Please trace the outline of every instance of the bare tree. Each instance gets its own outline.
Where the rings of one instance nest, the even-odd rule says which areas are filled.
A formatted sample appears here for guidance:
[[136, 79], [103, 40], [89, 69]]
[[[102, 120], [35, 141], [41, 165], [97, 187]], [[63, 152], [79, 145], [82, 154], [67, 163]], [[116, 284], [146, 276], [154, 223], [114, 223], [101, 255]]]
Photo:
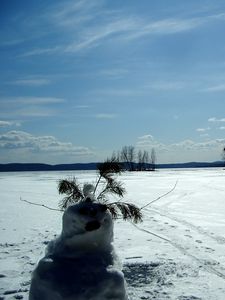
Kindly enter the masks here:
[[148, 169], [149, 161], [149, 155], [148, 151], [144, 150], [143, 155], [144, 169], [147, 170]]
[[225, 146], [222, 151], [222, 159], [224, 162], [224, 167], [225, 165]]
[[129, 146], [128, 149], [128, 156], [131, 166], [131, 171], [134, 171], [135, 169], [134, 163], [135, 161], [135, 155], [136, 157], [135, 152], [135, 147], [133, 146]]
[[121, 160], [121, 158], [120, 151], [115, 152], [117, 151], [113, 151], [111, 158], [111, 161], [115, 161], [120, 162]]
[[135, 154], [135, 150], [134, 146], [124, 146], [121, 151], [121, 160], [125, 162], [126, 163], [128, 168], [130, 171], [134, 171], [135, 167], [134, 169]]
[[145, 149], [144, 151], [140, 150], [139, 149], [138, 156], [138, 170], [143, 171], [143, 170], [147, 170], [149, 165], [149, 154]]
[[141, 171], [143, 170], [143, 155], [142, 150], [139, 150], [137, 155], [138, 161], [138, 170]]
[[151, 153], [151, 169], [154, 171], [156, 167], [156, 153], [154, 148], [152, 148]]

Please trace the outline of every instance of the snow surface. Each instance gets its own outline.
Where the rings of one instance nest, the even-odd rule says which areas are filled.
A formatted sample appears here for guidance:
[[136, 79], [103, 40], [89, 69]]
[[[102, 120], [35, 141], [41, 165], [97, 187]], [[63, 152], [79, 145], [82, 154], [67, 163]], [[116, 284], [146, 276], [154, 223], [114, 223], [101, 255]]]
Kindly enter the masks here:
[[[144, 221], [136, 226], [130, 223], [119, 220], [114, 223], [114, 245], [123, 265], [123, 270], [127, 283], [128, 296], [131, 300], [152, 299], [192, 300], [196, 299], [213, 300], [225, 300], [225, 171], [221, 169], [190, 169], [188, 170], [161, 170], [154, 172], [144, 172], [124, 173], [119, 179], [124, 182], [127, 192], [124, 201], [129, 201], [142, 207], [147, 204], [170, 191], [178, 180], [176, 188], [170, 193], [143, 209]], [[24, 172], [22, 173], [0, 173], [0, 261], [0, 299], [28, 299], [31, 274], [38, 262], [44, 255], [45, 248], [49, 241], [61, 232], [61, 225], [62, 213], [50, 210], [21, 201], [20, 198], [57, 208], [58, 201], [61, 199], [57, 191], [57, 181], [74, 174], [81, 183], [96, 181], [95, 172]]]

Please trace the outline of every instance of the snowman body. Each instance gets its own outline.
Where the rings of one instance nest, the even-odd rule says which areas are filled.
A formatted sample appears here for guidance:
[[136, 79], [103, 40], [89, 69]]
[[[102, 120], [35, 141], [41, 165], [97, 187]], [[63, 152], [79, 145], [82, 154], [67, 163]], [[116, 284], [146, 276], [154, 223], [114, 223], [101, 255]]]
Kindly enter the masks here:
[[45, 257], [41, 259], [37, 267], [33, 273], [30, 290], [29, 300], [127, 300], [124, 276], [118, 266], [116, 257], [112, 243], [113, 239], [113, 224], [111, 215], [104, 205], [90, 201], [84, 201], [68, 207], [63, 216], [63, 225], [61, 235], [56, 239], [50, 242], [47, 248]]

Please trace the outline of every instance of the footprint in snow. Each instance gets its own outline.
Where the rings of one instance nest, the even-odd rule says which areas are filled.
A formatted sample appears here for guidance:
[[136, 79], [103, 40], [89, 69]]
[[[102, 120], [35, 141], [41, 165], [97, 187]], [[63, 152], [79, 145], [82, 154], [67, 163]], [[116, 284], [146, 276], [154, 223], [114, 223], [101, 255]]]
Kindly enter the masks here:
[[203, 243], [202, 242], [201, 240], [195, 240], [195, 242], [199, 243]]
[[205, 247], [206, 251], [210, 253], [214, 252], [216, 250], [214, 249], [209, 247]]
[[192, 238], [194, 238], [190, 235], [186, 234], [185, 237]]

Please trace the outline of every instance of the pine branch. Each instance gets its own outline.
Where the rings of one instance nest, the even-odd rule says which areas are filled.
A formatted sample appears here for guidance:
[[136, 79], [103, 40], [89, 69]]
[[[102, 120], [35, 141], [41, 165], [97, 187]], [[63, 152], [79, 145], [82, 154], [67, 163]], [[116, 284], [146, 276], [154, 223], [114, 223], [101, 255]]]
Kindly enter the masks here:
[[112, 216], [114, 219], [118, 218], [119, 215], [122, 215], [123, 220], [130, 220], [135, 223], [141, 222], [142, 220], [142, 214], [139, 208], [133, 204], [128, 203], [124, 202], [115, 202], [107, 204], [107, 207], [112, 214]]
[[[102, 163], [97, 165], [97, 169], [99, 173], [99, 176], [97, 182], [95, 186], [94, 193], [94, 195], [100, 182], [103, 177], [106, 181], [106, 186], [112, 184], [114, 180], [112, 177], [112, 175], [116, 173], [119, 174], [122, 172], [122, 166], [116, 159], [112, 158], [110, 161], [109, 159]], [[105, 187], [104, 191], [106, 189]]]
[[108, 174], [113, 174], [118, 173], [119, 175], [122, 171], [122, 167], [121, 163], [120, 163], [115, 159], [110, 159], [112, 160], [107, 160], [103, 163], [97, 165], [97, 169], [98, 169], [101, 176], [104, 177], [106, 176], [106, 178]]
[[105, 195], [108, 193], [114, 194], [119, 197], [122, 198], [126, 192], [125, 188], [123, 187], [122, 183], [114, 180], [110, 180], [112, 181], [108, 182], [106, 186], [98, 196], [97, 198], [98, 200], [105, 199]]
[[83, 199], [84, 197], [84, 196], [75, 178], [70, 179], [60, 180], [58, 186], [58, 190], [59, 194], [66, 194], [67, 196], [62, 199], [59, 204], [60, 208], [62, 209], [66, 209], [70, 204], [75, 203]]

